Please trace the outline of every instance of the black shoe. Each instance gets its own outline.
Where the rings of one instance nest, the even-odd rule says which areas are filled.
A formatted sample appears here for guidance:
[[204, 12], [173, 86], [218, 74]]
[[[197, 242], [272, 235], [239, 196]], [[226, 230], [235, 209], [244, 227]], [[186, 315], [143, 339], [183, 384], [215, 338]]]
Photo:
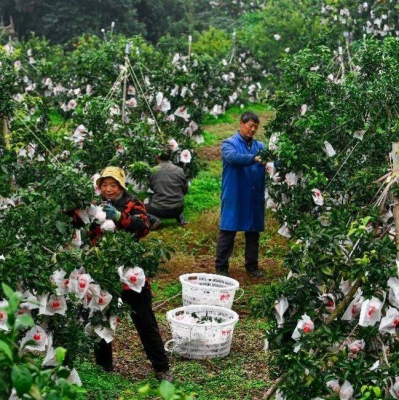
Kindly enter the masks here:
[[150, 226], [150, 230], [153, 231], [157, 230], [161, 228], [163, 224], [162, 220], [158, 219]]
[[166, 380], [167, 381], [171, 383], [173, 382], [173, 377], [170, 372], [171, 371], [156, 371], [155, 374], [156, 379], [160, 381]]
[[216, 270], [216, 274], [227, 277], [229, 277], [229, 273], [228, 270], [222, 269], [218, 270], [217, 268]]
[[188, 223], [189, 222], [185, 220], [183, 213], [182, 214], [181, 213], [177, 219], [177, 221], [180, 225], [181, 226], [186, 226]]
[[260, 278], [264, 276], [264, 274], [262, 270], [258, 269], [253, 269], [255, 270], [247, 270], [247, 273], [252, 277], [256, 278]]

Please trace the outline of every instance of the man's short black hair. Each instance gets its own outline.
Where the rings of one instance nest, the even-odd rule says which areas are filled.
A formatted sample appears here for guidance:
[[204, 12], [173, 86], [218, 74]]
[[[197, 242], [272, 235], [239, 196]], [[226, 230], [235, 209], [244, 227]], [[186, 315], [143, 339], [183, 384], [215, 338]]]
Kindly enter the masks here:
[[161, 150], [158, 155], [159, 159], [163, 161], [170, 161], [171, 157], [171, 150], [169, 146], [164, 146]]
[[247, 111], [242, 114], [240, 118], [240, 121], [244, 123], [244, 124], [250, 121], [252, 121], [258, 124], [259, 124], [260, 121], [258, 116], [252, 112], [251, 111]]

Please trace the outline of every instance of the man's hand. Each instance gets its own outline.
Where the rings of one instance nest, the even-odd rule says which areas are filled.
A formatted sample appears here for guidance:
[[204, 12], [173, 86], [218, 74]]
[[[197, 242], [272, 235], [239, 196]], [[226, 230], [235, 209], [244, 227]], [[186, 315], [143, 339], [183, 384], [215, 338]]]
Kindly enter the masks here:
[[255, 156], [254, 159], [254, 161], [261, 164], [265, 164], [263, 160], [262, 160], [260, 156]]
[[111, 205], [108, 204], [103, 206], [103, 210], [106, 214], [106, 218], [114, 221], [118, 221], [120, 219], [121, 215], [121, 214], [116, 208]]

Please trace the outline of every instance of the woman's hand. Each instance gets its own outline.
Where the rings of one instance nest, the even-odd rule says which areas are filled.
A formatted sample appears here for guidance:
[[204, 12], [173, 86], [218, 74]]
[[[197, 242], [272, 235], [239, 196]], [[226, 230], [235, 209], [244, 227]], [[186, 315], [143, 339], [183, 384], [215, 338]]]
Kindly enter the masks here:
[[116, 208], [111, 205], [108, 204], [103, 206], [103, 210], [106, 214], [106, 218], [114, 221], [118, 221], [119, 220], [121, 216], [121, 212], [119, 212]]

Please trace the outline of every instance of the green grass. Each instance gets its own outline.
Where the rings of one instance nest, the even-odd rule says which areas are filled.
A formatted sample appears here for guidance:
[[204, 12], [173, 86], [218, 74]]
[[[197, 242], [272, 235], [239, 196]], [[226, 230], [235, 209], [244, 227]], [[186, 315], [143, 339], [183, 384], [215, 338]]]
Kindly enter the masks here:
[[241, 115], [242, 113], [247, 111], [251, 111], [255, 113], [262, 113], [266, 111], [271, 111], [272, 109], [270, 105], [268, 105], [257, 103], [247, 105], [243, 109], [238, 106], [234, 106], [230, 108], [223, 114], [217, 117], [217, 118], [209, 114], [206, 115], [203, 122], [204, 125], [216, 125], [222, 123], [234, 123], [237, 119], [237, 115]]
[[204, 211], [216, 207], [220, 204], [221, 176], [221, 166], [219, 161], [213, 161], [208, 163], [207, 168], [200, 171], [197, 177], [192, 181], [189, 192], [185, 198], [185, 214], [187, 218], [194, 218]]
[[167, 302], [169, 307], [171, 303], [175, 303], [177, 308], [181, 303], [181, 295], [179, 298], [178, 294], [182, 291], [182, 286], [179, 281], [175, 281], [167, 284], [163, 286], [156, 279], [151, 282], [151, 289], [154, 296], [157, 299], [156, 303], [159, 304], [167, 299], [172, 298], [170, 297], [176, 296], [173, 302]]
[[217, 117], [215, 117], [209, 114], [204, 117], [204, 122], [203, 120], [204, 125], [216, 125], [222, 123], [230, 123], [234, 122], [234, 120], [231, 115], [226, 112], [226, 113], [221, 115]]
[[57, 126], [61, 125], [64, 123], [64, 119], [57, 111], [53, 110], [49, 112], [49, 118], [52, 125]]
[[177, 380], [184, 382], [179, 387], [186, 392], [196, 392], [199, 396], [195, 398], [200, 400], [249, 399], [253, 398], [249, 392], [256, 388], [261, 389], [267, 387], [264, 381], [257, 379], [249, 379], [243, 371], [249, 367], [247, 358], [243, 356], [232, 355], [225, 359], [211, 359], [201, 364], [185, 362], [175, 367], [174, 371], [174, 375]]
[[240, 108], [239, 106], [234, 106], [228, 109], [226, 113], [229, 115], [233, 115], [242, 114], [242, 113], [247, 111], [251, 111], [255, 113], [262, 113], [266, 111], [272, 111], [272, 107], [270, 105], [266, 104], [257, 103], [247, 104], [244, 108]]
[[202, 147], [211, 146], [217, 143], [218, 142], [218, 138], [217, 135], [206, 130], [203, 131], [204, 142], [199, 145], [199, 147]]
[[[76, 366], [83, 384], [83, 387], [88, 391], [87, 395], [79, 397], [82, 399], [87, 399], [104, 400], [117, 399], [122, 396], [137, 393], [137, 390], [144, 385], [143, 381], [139, 381], [134, 383], [127, 379], [116, 373], [106, 373], [99, 367], [91, 363], [81, 363]], [[127, 398], [139, 398], [137, 394]]]
[[[138, 380], [133, 382], [128, 379], [124, 378], [118, 373], [106, 373], [99, 367], [90, 363], [82, 363], [77, 366], [83, 385], [87, 390], [87, 394], [79, 396], [78, 400], [112, 400], [116, 399], [120, 400], [143, 399], [160, 399], [161, 397], [157, 395], [160, 383], [153, 377], [143, 380]], [[178, 389], [181, 388], [181, 385], [177, 384], [174, 386]], [[146, 394], [149, 392], [154, 394]]]
[[[198, 396], [194, 397], [199, 400], [250, 399], [254, 389], [262, 390], [269, 385], [261, 379], [257, 378], [251, 379], [247, 376], [249, 360], [243, 355], [232, 354], [226, 359], [213, 359], [201, 361], [182, 360], [173, 367], [174, 386], [187, 394], [194, 393]], [[133, 382], [116, 373], [105, 373], [98, 367], [89, 363], [83, 363], [77, 366], [83, 384], [89, 393], [79, 396], [79, 400], [91, 399], [96, 400], [156, 399], [161, 398], [153, 395], [148, 396], [139, 394], [139, 390], [147, 385], [155, 392], [159, 386], [159, 382], [153, 378]]]

